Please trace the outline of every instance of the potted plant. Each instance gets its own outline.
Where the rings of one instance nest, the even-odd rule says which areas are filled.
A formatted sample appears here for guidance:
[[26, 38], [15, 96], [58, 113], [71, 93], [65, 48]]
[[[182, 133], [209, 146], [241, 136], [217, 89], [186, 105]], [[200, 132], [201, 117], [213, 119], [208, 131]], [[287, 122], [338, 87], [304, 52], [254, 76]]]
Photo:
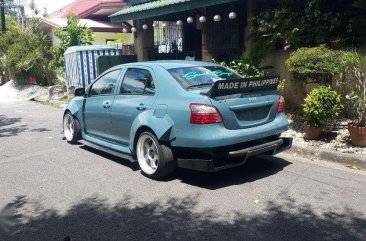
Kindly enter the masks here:
[[327, 124], [335, 119], [340, 114], [343, 107], [341, 103], [341, 96], [335, 91], [328, 87], [321, 86], [311, 91], [307, 96], [303, 105], [304, 118], [305, 122], [304, 128], [305, 130], [305, 138], [311, 140], [318, 139], [322, 131], [327, 125]]
[[357, 81], [356, 86], [356, 90], [346, 97], [350, 103], [349, 107], [352, 114], [352, 121], [348, 123], [348, 129], [350, 134], [351, 140], [353, 145], [362, 147], [366, 147], [366, 64], [364, 64], [362, 69], [355, 69], [355, 76]]

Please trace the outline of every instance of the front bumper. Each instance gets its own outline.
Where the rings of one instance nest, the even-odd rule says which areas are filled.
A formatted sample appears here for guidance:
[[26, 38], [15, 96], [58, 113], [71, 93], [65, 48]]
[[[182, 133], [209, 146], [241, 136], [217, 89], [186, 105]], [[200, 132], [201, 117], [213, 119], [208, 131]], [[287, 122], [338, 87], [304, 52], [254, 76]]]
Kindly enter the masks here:
[[248, 143], [248, 147], [226, 151], [224, 154], [217, 157], [215, 156], [211, 159], [206, 159], [200, 158], [196, 159], [192, 158], [185, 158], [183, 157], [177, 158], [177, 166], [181, 168], [207, 172], [214, 172], [235, 167], [241, 166], [245, 164], [249, 157], [255, 156], [261, 154], [274, 155], [291, 148], [292, 144], [292, 138], [278, 138], [262, 144], [251, 145]]

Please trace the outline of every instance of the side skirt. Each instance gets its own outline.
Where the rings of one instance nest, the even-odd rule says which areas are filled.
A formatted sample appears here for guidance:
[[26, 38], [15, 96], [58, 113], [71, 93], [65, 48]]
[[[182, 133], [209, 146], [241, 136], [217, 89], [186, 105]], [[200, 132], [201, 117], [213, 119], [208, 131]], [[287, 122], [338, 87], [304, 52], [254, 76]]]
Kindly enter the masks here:
[[128, 146], [123, 146], [108, 142], [94, 137], [89, 135], [83, 134], [82, 136], [83, 140], [80, 141], [81, 143], [91, 147], [98, 150], [108, 153], [112, 155], [120, 157], [124, 159], [126, 159], [132, 162], [135, 162], [136, 160], [132, 155], [131, 151]]

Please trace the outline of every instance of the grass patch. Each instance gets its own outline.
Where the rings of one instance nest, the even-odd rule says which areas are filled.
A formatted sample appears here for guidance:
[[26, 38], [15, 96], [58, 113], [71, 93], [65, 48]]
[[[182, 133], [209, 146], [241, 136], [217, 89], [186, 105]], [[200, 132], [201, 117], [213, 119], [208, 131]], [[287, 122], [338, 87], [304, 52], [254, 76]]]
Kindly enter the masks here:
[[61, 101], [69, 103], [70, 101], [70, 99], [68, 95], [65, 95], [58, 100]]
[[47, 101], [39, 101], [33, 100], [31, 101], [42, 105], [51, 107], [59, 109], [62, 109], [62, 106], [59, 105], [54, 103], [51, 103]]

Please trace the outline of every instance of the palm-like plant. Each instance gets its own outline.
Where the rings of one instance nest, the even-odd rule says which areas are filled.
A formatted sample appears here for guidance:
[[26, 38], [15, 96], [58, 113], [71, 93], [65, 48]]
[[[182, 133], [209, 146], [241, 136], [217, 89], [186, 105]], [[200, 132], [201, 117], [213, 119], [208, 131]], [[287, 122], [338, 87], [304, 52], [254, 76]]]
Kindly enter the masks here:
[[351, 111], [353, 115], [353, 120], [354, 124], [360, 127], [366, 127], [366, 57], [364, 60], [363, 58], [363, 63], [360, 68], [355, 68], [354, 73], [354, 74], [356, 81], [356, 86], [355, 90], [351, 94], [346, 96], [346, 98], [350, 101], [351, 105]]

